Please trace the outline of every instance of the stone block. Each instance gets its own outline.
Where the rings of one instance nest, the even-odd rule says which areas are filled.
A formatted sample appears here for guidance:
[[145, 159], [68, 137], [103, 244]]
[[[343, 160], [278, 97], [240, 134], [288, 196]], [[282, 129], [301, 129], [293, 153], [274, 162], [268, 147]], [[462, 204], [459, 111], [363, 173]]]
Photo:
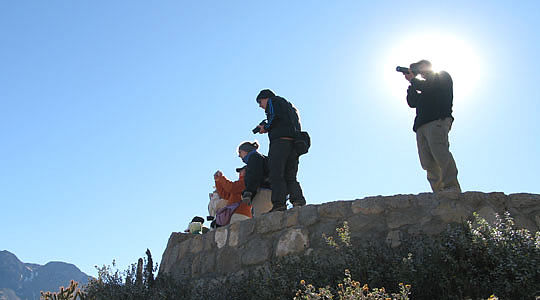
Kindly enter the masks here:
[[390, 246], [394, 248], [399, 246], [400, 244], [401, 246], [401, 234], [399, 230], [393, 230], [395, 231], [390, 231], [387, 236], [386, 241]]
[[358, 214], [354, 215], [347, 219], [349, 226], [349, 230], [352, 237], [372, 237], [375, 232], [380, 231], [386, 230], [386, 220], [383, 216], [371, 215]]
[[311, 227], [310, 228], [310, 244], [314, 247], [327, 247], [326, 240], [321, 236], [324, 234], [327, 236], [336, 236], [336, 228], [342, 226], [344, 222], [338, 222], [334, 219], [330, 219], [324, 222], [320, 222]]
[[206, 251], [208, 251], [216, 248], [217, 246], [215, 239], [215, 231], [211, 231], [205, 234], [204, 235], [204, 246], [203, 250]]
[[214, 251], [209, 251], [202, 253], [201, 258], [201, 263], [200, 261], [201, 267], [201, 273], [202, 275], [214, 272], [215, 271], [216, 255], [217, 250], [212, 250]]
[[277, 245], [276, 250], [276, 257], [282, 257], [291, 254], [301, 253], [302, 252], [309, 247], [309, 236], [308, 232], [303, 230], [299, 228], [294, 228], [286, 231], [280, 238]]
[[304, 226], [309, 226], [315, 224], [318, 220], [319, 218], [318, 213], [318, 209], [319, 205], [309, 205], [301, 207], [300, 206], [299, 213], [299, 223]]
[[234, 247], [238, 246], [239, 237], [240, 233], [240, 226], [244, 225], [239, 223], [242, 223], [240, 222], [232, 224], [231, 225], [229, 228], [229, 233], [228, 244], [230, 247]]
[[192, 277], [194, 277], [200, 274], [201, 272], [201, 254], [196, 254], [198, 255], [195, 255], [192, 261], [192, 265], [191, 272]]
[[418, 224], [423, 224], [429, 222], [431, 219], [431, 215], [424, 211], [420, 209], [403, 209], [399, 210], [393, 211], [387, 215], [386, 220], [387, 225], [389, 229], [394, 229], [399, 228], [405, 225]]
[[298, 223], [299, 209], [300, 211], [301, 207], [297, 207], [286, 211], [283, 215], [283, 227], [285, 228], [297, 225]]
[[217, 251], [216, 262], [216, 272], [227, 274], [240, 270], [241, 265], [240, 264], [240, 254], [236, 248], [225, 247]]
[[192, 261], [189, 257], [184, 257], [174, 264], [169, 273], [170, 273], [172, 277], [177, 279], [180, 280], [186, 279], [191, 277], [191, 273]]
[[241, 260], [243, 265], [247, 266], [260, 264], [264, 262], [269, 259], [271, 251], [272, 246], [268, 240], [263, 239], [256, 237], [248, 242], [242, 250], [242, 256]]
[[228, 231], [227, 227], [219, 227], [221, 228], [217, 228], [215, 231], [214, 237], [216, 245], [219, 249], [225, 246], [227, 241], [228, 235]]
[[537, 211], [540, 209], [538, 205], [540, 202], [540, 195], [534, 194], [520, 193], [518, 194], [512, 194], [508, 196], [508, 206], [514, 208], [522, 210], [524, 209], [530, 211], [530, 210]]
[[191, 240], [191, 252], [194, 253], [198, 253], [202, 251], [204, 246], [203, 237], [205, 236], [201, 235], [195, 235]]
[[434, 193], [420, 193], [412, 200], [415, 202], [416, 206], [423, 207], [429, 209], [436, 208], [439, 204], [439, 200]]
[[382, 202], [382, 198], [377, 197], [377, 198], [364, 199], [356, 200], [353, 202], [351, 206], [353, 215], [354, 214], [380, 214], [385, 211]]
[[284, 212], [281, 212], [277, 211], [279, 212], [274, 212], [261, 215], [262, 216], [255, 217], [256, 225], [256, 232], [260, 234], [276, 231], [281, 229], [281, 222], [282, 216]]
[[351, 201], [338, 201], [336, 202], [332, 202], [326, 203], [320, 206], [318, 210], [319, 216], [325, 218], [336, 218], [343, 219], [347, 217], [352, 214], [351, 205]]
[[458, 202], [450, 199], [441, 199], [438, 206], [431, 211], [432, 216], [438, 216], [442, 222], [447, 223], [460, 223], [465, 220], [466, 220], [472, 216], [472, 211], [463, 205], [461, 201]]
[[414, 196], [412, 195], [395, 195], [397, 196], [384, 197], [384, 206], [388, 209], [403, 209], [411, 207], [411, 205], [413, 201]]

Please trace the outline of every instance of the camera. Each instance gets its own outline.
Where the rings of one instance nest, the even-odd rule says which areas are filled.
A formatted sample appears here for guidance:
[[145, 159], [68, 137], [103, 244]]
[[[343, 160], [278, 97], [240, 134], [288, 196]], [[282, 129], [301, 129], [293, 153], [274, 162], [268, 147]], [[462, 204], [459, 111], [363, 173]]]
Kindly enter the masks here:
[[404, 74], [409, 74], [407, 73], [411, 72], [414, 74], [418, 74], [420, 73], [419, 66], [417, 63], [413, 63], [410, 69], [406, 67], [397, 66], [396, 69], [397, 72], [400, 72]]
[[267, 125], [267, 121], [265, 120], [264, 120], [252, 130], [253, 134], [261, 133], [260, 132], [260, 127], [258, 127], [262, 125], [263, 127]]

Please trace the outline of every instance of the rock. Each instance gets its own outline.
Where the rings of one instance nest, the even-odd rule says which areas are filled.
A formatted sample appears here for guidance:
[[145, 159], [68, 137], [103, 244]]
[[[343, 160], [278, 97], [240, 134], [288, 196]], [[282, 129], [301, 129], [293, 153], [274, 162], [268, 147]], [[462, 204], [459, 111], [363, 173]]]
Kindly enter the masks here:
[[281, 221], [283, 213], [278, 211], [274, 212], [261, 215], [262, 216], [255, 217], [256, 225], [256, 232], [260, 234], [270, 232], [276, 231], [280, 229], [281, 229]]
[[359, 214], [379, 214], [383, 212], [384, 210], [383, 206], [381, 202], [381, 198], [371, 198], [369, 199], [363, 199], [357, 200], [353, 202], [351, 208], [352, 208], [352, 212], [354, 215]]
[[299, 223], [304, 226], [308, 226], [312, 225], [316, 223], [318, 219], [318, 205], [309, 205], [302, 207], [299, 211]]
[[191, 240], [191, 252], [194, 253], [198, 253], [202, 251], [204, 246], [203, 237], [203, 235], [194, 235], [194, 236]]
[[303, 232], [302, 229], [296, 228], [295, 229], [291, 229], [284, 233], [279, 240], [277, 245], [276, 252], [276, 256], [278, 257], [287, 256], [285, 255], [300, 253], [307, 249], [309, 245], [309, 240], [307, 232]]
[[259, 264], [265, 262], [269, 258], [271, 251], [271, 245], [269, 241], [262, 239], [258, 237], [248, 242], [243, 250], [242, 259], [242, 264], [247, 266]]
[[228, 229], [225, 227], [220, 227], [215, 230], [215, 236], [214, 234], [215, 240], [215, 242], [218, 248], [221, 248], [226, 245], [228, 234]]
[[289, 227], [294, 226], [298, 224], [298, 219], [300, 207], [298, 207], [286, 211], [283, 215], [283, 227]]
[[229, 247], [224, 247], [218, 251], [216, 259], [216, 271], [220, 273], [226, 274], [234, 272], [240, 270], [240, 254], [237, 249]]
[[351, 202], [349, 201], [339, 201], [335, 202], [332, 202], [324, 204], [319, 207], [319, 216], [325, 218], [345, 218], [351, 214], [352, 214], [351, 207]]

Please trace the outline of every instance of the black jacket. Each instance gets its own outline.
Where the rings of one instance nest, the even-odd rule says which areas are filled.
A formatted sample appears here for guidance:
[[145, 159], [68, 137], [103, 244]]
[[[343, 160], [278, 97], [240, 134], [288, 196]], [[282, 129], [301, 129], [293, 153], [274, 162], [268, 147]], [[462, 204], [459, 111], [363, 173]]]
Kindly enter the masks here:
[[268, 177], [269, 174], [268, 161], [267, 157], [263, 155], [258, 152], [254, 151], [255, 152], [248, 157], [245, 179], [244, 177], [246, 188], [244, 191], [250, 191], [254, 196], [259, 188], [270, 188], [270, 183]]
[[276, 96], [269, 99], [265, 112], [266, 112], [268, 124], [264, 127], [268, 132], [270, 141], [283, 137], [290, 137], [294, 138], [301, 129], [301, 126], [297, 109], [290, 102], [283, 98], [278, 96]]
[[453, 84], [451, 76], [446, 72], [442, 71], [438, 73], [433, 73], [424, 80], [417, 79], [415, 78], [411, 80], [411, 84], [407, 91], [407, 99], [408, 105], [412, 108], [416, 108], [416, 117], [414, 123], [413, 130], [416, 132], [419, 127], [431, 121], [452, 117], [453, 93]]

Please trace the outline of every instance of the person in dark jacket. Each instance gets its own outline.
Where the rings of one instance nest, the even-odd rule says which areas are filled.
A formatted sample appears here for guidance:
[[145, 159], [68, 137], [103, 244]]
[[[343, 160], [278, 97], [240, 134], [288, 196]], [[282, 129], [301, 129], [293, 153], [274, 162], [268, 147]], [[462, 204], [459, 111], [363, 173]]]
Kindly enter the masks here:
[[268, 133], [270, 144], [268, 157], [269, 161], [269, 175], [272, 188], [272, 202], [273, 206], [272, 211], [281, 211], [286, 210], [287, 195], [289, 195], [289, 199], [293, 206], [302, 206], [306, 204], [302, 189], [297, 179], [297, 175], [299, 162], [299, 156], [295, 149], [294, 144], [295, 138], [301, 130], [301, 126], [297, 109], [287, 100], [274, 94], [271, 90], [265, 89], [260, 92], [256, 98], [256, 100], [260, 107], [265, 110], [267, 118], [267, 123], [263, 125], [259, 125], [260, 134]]
[[253, 142], [244, 142], [238, 146], [238, 152], [239, 156], [246, 165], [246, 174], [244, 178], [245, 188], [242, 194], [242, 200], [245, 204], [252, 205], [254, 217], [272, 210], [271, 194], [272, 195], [270, 182], [268, 178], [268, 158], [257, 151], [259, 144], [255, 141]]
[[[453, 82], [451, 77], [445, 70], [438, 73], [433, 72], [431, 63], [425, 59], [410, 65], [410, 72], [404, 76], [410, 83], [407, 92], [407, 101], [409, 106], [416, 109], [416, 117], [414, 122], [413, 129], [416, 133], [419, 156], [422, 168], [427, 171], [427, 178], [434, 192], [462, 192], [457, 177], [458, 171], [453, 157], [449, 149], [448, 135], [454, 119], [452, 115], [453, 95]], [[416, 78], [419, 73], [424, 80]]]

